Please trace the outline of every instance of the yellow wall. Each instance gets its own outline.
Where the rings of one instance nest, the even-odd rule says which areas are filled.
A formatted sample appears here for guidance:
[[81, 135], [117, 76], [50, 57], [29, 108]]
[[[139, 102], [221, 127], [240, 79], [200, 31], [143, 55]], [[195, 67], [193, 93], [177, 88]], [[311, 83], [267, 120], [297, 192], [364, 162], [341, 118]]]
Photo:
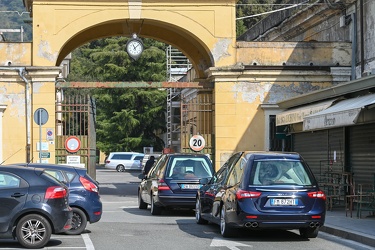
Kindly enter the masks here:
[[9, 67], [18, 66], [30, 66], [31, 64], [31, 59], [32, 55], [31, 50], [32, 44], [30, 43], [8, 43], [0, 42], [0, 67], [3, 66], [11, 66]]
[[[58, 75], [60, 71], [58, 67], [40, 67], [20, 66], [14, 65], [11, 67], [0, 67], [1, 74], [0, 81], [0, 105], [5, 106], [2, 119], [2, 160], [5, 164], [30, 161], [37, 162], [39, 159], [39, 151], [37, 151], [37, 143], [39, 143], [39, 126], [34, 120], [34, 112], [39, 108], [43, 108], [47, 110], [49, 118], [46, 124], [42, 125], [42, 142], [47, 142], [46, 129], [49, 128], [55, 131], [55, 79]], [[45, 152], [50, 152], [50, 158], [42, 161], [53, 163], [55, 162], [55, 152], [54, 140], [48, 142], [49, 144]], [[23, 78], [19, 75], [23, 72]]]
[[174, 46], [189, 57], [200, 78], [204, 78], [206, 69], [211, 66], [222, 66], [234, 64], [236, 59], [235, 40], [235, 0], [229, 1], [225, 0], [209, 1], [197, 3], [197, 1], [173, 1], [173, 5], [168, 2], [147, 0], [139, 1], [82, 1], [68, 2], [51, 0], [46, 5], [44, 1], [34, 0], [32, 12], [33, 16], [33, 35], [34, 39], [33, 48], [34, 52], [33, 59], [33, 66], [50, 66], [59, 65], [66, 55], [75, 48], [91, 40], [109, 36], [126, 36], [130, 37], [132, 33], [138, 33], [141, 38], [153, 38]]

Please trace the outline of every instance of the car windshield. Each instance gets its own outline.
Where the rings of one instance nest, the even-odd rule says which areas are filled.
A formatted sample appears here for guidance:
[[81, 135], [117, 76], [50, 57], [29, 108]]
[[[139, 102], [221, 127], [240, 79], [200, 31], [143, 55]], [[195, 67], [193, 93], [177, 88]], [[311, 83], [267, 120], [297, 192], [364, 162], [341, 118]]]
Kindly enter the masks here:
[[166, 177], [177, 178], [210, 178], [213, 174], [213, 170], [212, 166], [208, 160], [202, 157], [203, 158], [193, 157], [195, 158], [181, 157], [177, 157], [172, 160], [167, 173]]
[[250, 185], [264, 186], [265, 185], [297, 185], [301, 186], [312, 185], [311, 175], [306, 170], [304, 165], [299, 161], [275, 160], [260, 160], [254, 162], [250, 177]]

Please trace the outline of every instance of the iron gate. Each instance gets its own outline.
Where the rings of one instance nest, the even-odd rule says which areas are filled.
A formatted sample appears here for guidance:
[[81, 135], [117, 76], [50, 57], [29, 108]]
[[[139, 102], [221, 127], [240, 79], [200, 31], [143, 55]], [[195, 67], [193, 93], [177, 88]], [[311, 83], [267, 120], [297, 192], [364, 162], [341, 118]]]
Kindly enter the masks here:
[[[96, 178], [96, 142], [95, 119], [95, 106], [92, 98], [88, 95], [71, 95], [63, 96], [62, 93], [58, 93], [56, 105], [56, 143], [55, 147], [56, 155], [56, 164], [66, 164], [68, 156], [74, 155], [79, 156], [79, 161], [86, 167], [88, 172], [91, 177]], [[66, 148], [66, 140], [72, 136], [77, 137], [80, 141], [80, 149], [74, 153], [69, 152]]]
[[198, 91], [191, 95], [182, 95], [181, 108], [181, 152], [192, 152], [189, 145], [190, 139], [193, 135], [200, 134], [205, 140], [206, 144], [204, 149], [199, 153], [209, 154], [212, 160], [214, 160], [214, 145], [213, 138], [214, 140], [213, 123], [213, 97], [211, 91]]

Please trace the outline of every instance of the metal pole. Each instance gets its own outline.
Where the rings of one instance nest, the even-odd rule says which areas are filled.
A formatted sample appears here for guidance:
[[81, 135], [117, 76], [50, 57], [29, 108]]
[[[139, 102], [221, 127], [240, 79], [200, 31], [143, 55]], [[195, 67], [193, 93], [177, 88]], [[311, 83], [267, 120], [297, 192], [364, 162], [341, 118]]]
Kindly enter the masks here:
[[41, 122], [42, 118], [41, 120], [42, 113], [42, 109], [39, 109], [39, 163], [41, 163], [41, 157], [42, 143], [41, 145], [42, 137], [42, 120]]

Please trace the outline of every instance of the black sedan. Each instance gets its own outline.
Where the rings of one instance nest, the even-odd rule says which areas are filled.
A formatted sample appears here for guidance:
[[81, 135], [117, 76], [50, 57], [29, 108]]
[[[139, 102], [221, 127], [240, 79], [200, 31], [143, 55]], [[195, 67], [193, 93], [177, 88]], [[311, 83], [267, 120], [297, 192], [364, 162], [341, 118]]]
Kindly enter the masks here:
[[43, 248], [48, 242], [52, 233], [60, 233], [65, 232], [71, 228], [72, 216], [72, 210], [69, 206], [68, 201], [68, 190], [66, 186], [48, 174], [42, 169], [12, 166], [0, 166], [0, 238], [7, 239], [16, 238], [23, 247], [30, 248]]
[[195, 205], [195, 199], [197, 191], [201, 185], [198, 181], [202, 178], [212, 178], [214, 171], [211, 160], [205, 154], [199, 154], [175, 153], [173, 154], [163, 154], [150, 170], [146, 177], [142, 173], [139, 177], [142, 181], [138, 189], [138, 203], [140, 209], [146, 209], [150, 203], [151, 207], [151, 214], [156, 215], [161, 213], [163, 208], [181, 208], [194, 209]]
[[313, 238], [317, 237], [319, 229], [324, 224], [326, 207], [326, 196], [320, 189], [317, 182], [308, 166], [299, 154], [295, 153], [255, 152], [246, 151], [234, 154], [222, 167], [211, 180], [205, 179], [200, 180], [203, 185], [197, 193], [196, 202], [196, 223], [205, 224], [209, 221], [220, 225], [221, 234], [225, 237], [232, 236], [235, 228], [253, 229], [299, 229], [301, 236], [307, 238]]

